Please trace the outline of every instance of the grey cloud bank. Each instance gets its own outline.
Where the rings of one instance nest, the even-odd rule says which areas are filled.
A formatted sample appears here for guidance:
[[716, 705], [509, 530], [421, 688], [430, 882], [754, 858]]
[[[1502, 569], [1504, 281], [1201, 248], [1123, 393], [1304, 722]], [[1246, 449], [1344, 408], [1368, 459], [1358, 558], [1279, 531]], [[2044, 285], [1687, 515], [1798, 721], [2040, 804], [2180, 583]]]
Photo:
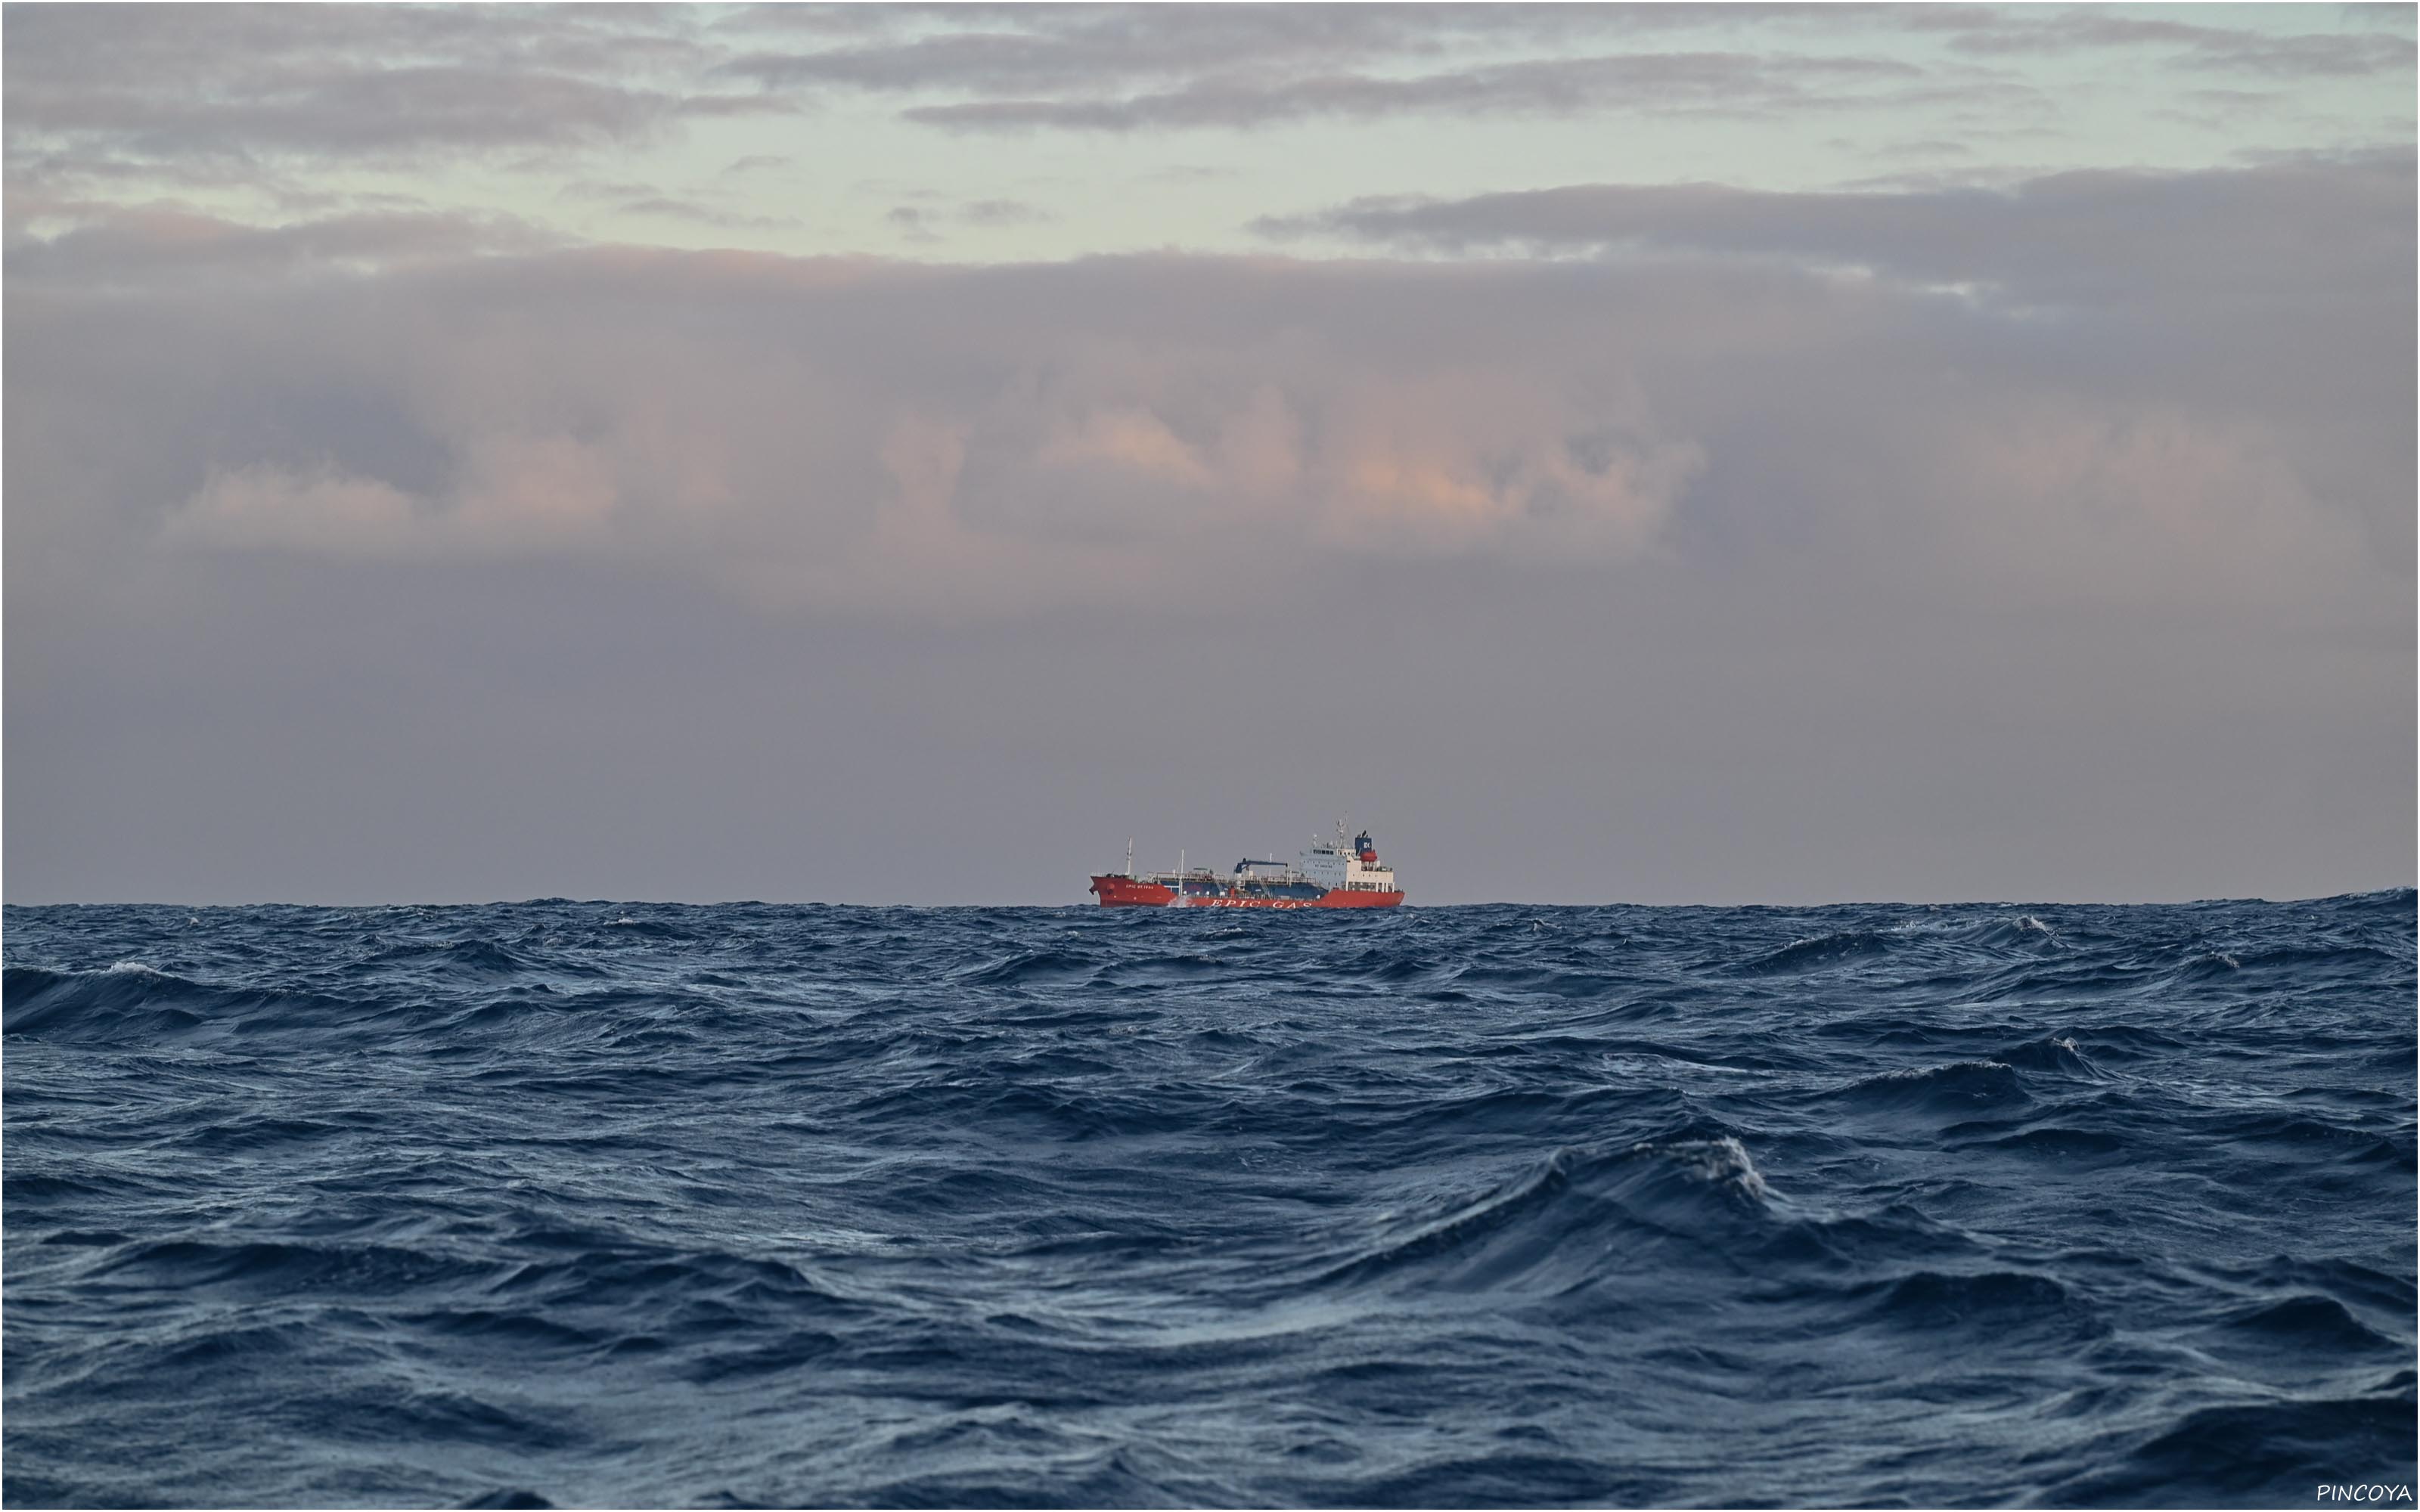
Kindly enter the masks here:
[[[2018, 172], [1852, 193], [1621, 180], [1268, 203], [1252, 224], [1263, 255], [1168, 254], [939, 264], [604, 243], [548, 219], [564, 205], [717, 227], [817, 223], [830, 203], [749, 196], [813, 167], [813, 154], [714, 148], [685, 184], [612, 156], [722, 111], [811, 112], [872, 96], [913, 124], [938, 111], [1120, 112], [1119, 131], [1365, 116], [1644, 108], [1643, 46], [1702, 65], [1659, 80], [1661, 109], [1716, 101], [1747, 68], [1792, 119], [1826, 121], [1825, 90], [1940, 88], [1945, 66], [1851, 49], [1847, 24], [1809, 11], [1047, 10], [990, 14], [482, 12], [468, 30], [409, 10], [138, 16], [116, 61], [83, 12], [10, 13], [6, 323], [7, 887], [10, 899], [395, 901], [534, 895], [1064, 903], [1135, 834], [1151, 860], [1235, 843], [1262, 853], [1342, 812], [1379, 827], [1417, 902], [2161, 898], [2328, 893], [2413, 880], [2413, 158], [2409, 145], [2238, 153], [2238, 167]], [[2319, 38], [2113, 15], [1924, 9], [1888, 23], [1974, 57], [2089, 47], [2191, 58], [2199, 77], [2410, 71], [2410, 43], [2393, 29]], [[338, 164], [473, 153], [563, 157], [516, 209], [365, 191]], [[1066, 221], [997, 175], [943, 190], [885, 184], [876, 204], [945, 251]], [[287, 210], [254, 215], [163, 196], [163, 182], [253, 173]], [[315, 137], [307, 120], [360, 69], [390, 105], [352, 136]], [[135, 99], [181, 50], [209, 85]], [[1668, 40], [1713, 25], [1753, 30], [1753, 48]], [[515, 97], [500, 81], [534, 74], [579, 85]]]
[[[1885, 216], [1920, 279], [1700, 258], [1454, 265], [1168, 258], [966, 270], [598, 248], [249, 280], [204, 261], [96, 288], [39, 261], [8, 295], [10, 878], [47, 896], [455, 896], [543, 892], [1050, 900], [1130, 828], [1164, 825], [1202, 845], [1352, 805], [1439, 872], [1423, 896], [1730, 898], [2313, 892], [2397, 880], [2411, 817], [2411, 291], [2372, 246], [2394, 202], [2357, 171], [2319, 164], [2235, 177], [2243, 236], [2276, 192], [2341, 259], [2194, 280], [2125, 307], [2016, 314], [1935, 288], [1954, 275], [2008, 278], [2004, 239], [1923, 242], [1924, 195]], [[2016, 195], [2014, 215], [2045, 245], [2075, 248], [2109, 227], [2105, 205]]]

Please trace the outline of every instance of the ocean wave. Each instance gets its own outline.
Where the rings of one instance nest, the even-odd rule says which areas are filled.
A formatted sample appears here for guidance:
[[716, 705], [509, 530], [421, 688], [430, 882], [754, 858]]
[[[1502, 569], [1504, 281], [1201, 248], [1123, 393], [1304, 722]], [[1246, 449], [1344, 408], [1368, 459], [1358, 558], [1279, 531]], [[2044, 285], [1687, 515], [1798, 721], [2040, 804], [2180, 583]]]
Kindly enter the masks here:
[[220, 1288], [286, 1297], [319, 1288], [343, 1293], [363, 1290], [383, 1293], [492, 1276], [494, 1266], [415, 1248], [387, 1244], [276, 1242], [191, 1238], [146, 1242], [112, 1251], [91, 1272], [121, 1285], [142, 1283], [163, 1288]]
[[2106, 1128], [2081, 1128], [2056, 1123], [2034, 1126], [2013, 1133], [1974, 1140], [1976, 1146], [2071, 1165], [2122, 1156], [2130, 1149], [2126, 1135]]
[[1042, 950], [1017, 953], [964, 974], [960, 980], [971, 985], [1017, 985], [1068, 981], [1089, 976], [1103, 963], [1097, 958], [1062, 950]]
[[532, 971], [535, 966], [494, 941], [474, 936], [438, 944], [412, 943], [395, 945], [364, 958], [348, 969], [362, 977], [404, 973], [482, 979], [508, 978]]
[[2195, 951], [2178, 969], [2178, 976], [2186, 980], [2210, 980], [2248, 974], [2264, 976], [2281, 974], [2321, 980], [2340, 972], [2366, 976], [2382, 970], [2409, 967], [2409, 961], [2395, 953], [2372, 946], [2318, 943], [2263, 949], [2241, 946]]
[[1990, 1061], [2029, 1072], [2092, 1081], [2107, 1080], [2105, 1073], [2086, 1055], [2075, 1038], [2069, 1036], [2047, 1036], [2038, 1039], [2002, 1047], [1994, 1051]]
[[1892, 952], [1893, 941], [1885, 933], [1869, 930], [1847, 930], [1797, 939], [1781, 948], [1756, 957], [1734, 968], [1742, 976], [1772, 976], [1807, 973], [1876, 960]]
[[2100, 1332], [2099, 1319], [2070, 1287], [2048, 1275], [2024, 1272], [1945, 1273], [1924, 1270], [1858, 1288], [1869, 1303], [1870, 1317], [1896, 1326], [1935, 1335], [1958, 1333], [1997, 1333], [2049, 1324], [2080, 1333]]
[[2113, 1468], [2093, 1470], [2052, 1488], [2051, 1499], [2069, 1504], [2126, 1505], [2277, 1505], [2307, 1503], [2320, 1484], [2389, 1482], [2411, 1487], [2415, 1398], [2408, 1388], [2397, 1394], [2370, 1396], [2272, 1400], [2251, 1404], [2206, 1407], [2189, 1412], [2167, 1427], [2131, 1444], [2116, 1434], [2103, 1442], [2116, 1462]]
[[1714, 1243], [1741, 1219], [1769, 1212], [1770, 1192], [1744, 1147], [1730, 1135], [1638, 1142], [1616, 1150], [1560, 1150], [1536, 1170], [1470, 1202], [1423, 1221], [1322, 1274], [1321, 1283], [1416, 1282], [1446, 1290], [1556, 1294], [1616, 1273], [1637, 1244], [1690, 1237]]
[[2055, 951], [2064, 948], [2058, 934], [2050, 925], [2032, 914], [2019, 914], [1975, 925], [1963, 936], [1965, 942], [1987, 948], [2031, 952]]
[[5, 1033], [34, 1039], [80, 1043], [173, 1044], [312, 1017], [351, 1019], [377, 1007], [318, 993], [207, 984], [134, 963], [121, 963], [105, 970], [79, 972], [12, 966], [0, 973]]
[[5, 918], [8, 1411], [0, 1500], [32, 1504], [2268, 1504], [2339, 1477], [2413, 1481], [2413, 903], [2410, 893], [2181, 907], [1426, 908], [1371, 918], [1162, 910], [684, 906], [587, 899], [459, 908], [9, 908]]
[[644, 918], [623, 916], [607, 920], [604, 927], [611, 931], [627, 931], [630, 936], [652, 940], [688, 940], [695, 938], [693, 932], [677, 924], [659, 919]]
[[2409, 1348], [2366, 1326], [2340, 1302], [2331, 1297], [2306, 1293], [2249, 1306], [2222, 1320], [2219, 1327], [2226, 1332], [2257, 1339], [2263, 1347], [2353, 1353], [2367, 1352], [2393, 1355], [2406, 1352]]
[[2024, 1075], [2015, 1067], [1998, 1059], [1977, 1059], [1890, 1071], [1858, 1079], [1839, 1090], [1840, 1102], [1859, 1110], [1970, 1115], [1978, 1110], [2007, 1111], [2034, 1102]]

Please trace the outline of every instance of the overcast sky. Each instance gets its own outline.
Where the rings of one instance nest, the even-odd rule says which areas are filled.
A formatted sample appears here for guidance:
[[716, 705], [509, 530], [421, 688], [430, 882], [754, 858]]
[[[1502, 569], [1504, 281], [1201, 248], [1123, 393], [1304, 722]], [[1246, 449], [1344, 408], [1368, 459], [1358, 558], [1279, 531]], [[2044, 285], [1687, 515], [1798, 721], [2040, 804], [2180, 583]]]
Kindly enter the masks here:
[[1077, 903], [1089, 870], [1291, 852], [1339, 816], [1370, 826], [1416, 903], [2292, 898], [2414, 881], [2414, 12], [2412, 7], [389, 8], [13, 6], [5, 10], [6, 896], [11, 901], [467, 901], [534, 897]]

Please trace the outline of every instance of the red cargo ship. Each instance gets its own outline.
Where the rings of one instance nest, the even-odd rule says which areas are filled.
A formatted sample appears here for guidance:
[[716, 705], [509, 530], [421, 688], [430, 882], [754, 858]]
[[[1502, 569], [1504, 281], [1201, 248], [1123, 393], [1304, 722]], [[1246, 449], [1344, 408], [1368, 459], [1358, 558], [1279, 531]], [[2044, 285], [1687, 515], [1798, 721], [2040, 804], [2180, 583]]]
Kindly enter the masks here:
[[1130, 841], [1125, 872], [1093, 875], [1090, 889], [1104, 906], [1178, 906], [1240, 908], [1368, 908], [1399, 906], [1406, 895], [1396, 887], [1391, 869], [1380, 865], [1371, 836], [1364, 830], [1347, 847], [1341, 823], [1333, 843], [1317, 842], [1301, 852], [1296, 863], [1280, 867], [1276, 861], [1239, 860], [1231, 875], [1223, 879], [1208, 868], [1186, 869], [1142, 875], [1135, 873]]

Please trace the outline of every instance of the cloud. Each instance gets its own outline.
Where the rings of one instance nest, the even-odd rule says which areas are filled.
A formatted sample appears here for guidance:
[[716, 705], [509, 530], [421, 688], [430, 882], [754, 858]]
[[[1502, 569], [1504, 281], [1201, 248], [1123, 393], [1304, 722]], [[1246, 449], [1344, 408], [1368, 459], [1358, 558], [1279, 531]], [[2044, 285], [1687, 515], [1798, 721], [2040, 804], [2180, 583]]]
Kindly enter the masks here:
[[[943, 226], [953, 224], [963, 227], [998, 228], [1045, 224], [1056, 219], [1049, 211], [1025, 201], [1003, 198], [990, 198], [952, 204], [928, 203], [897, 205], [885, 213], [884, 221], [909, 242], [931, 243], [942, 240]], [[912, 196], [930, 202], [940, 198], [934, 191], [909, 192]]]
[[196, 494], [164, 517], [161, 535], [165, 544], [254, 550], [343, 561], [438, 562], [575, 554], [605, 545], [600, 532], [623, 500], [613, 450], [559, 435], [486, 435], [459, 449], [460, 479], [443, 499], [420, 498], [380, 479], [348, 474], [328, 464], [303, 469], [263, 463], [211, 473]]
[[372, 559], [419, 551], [422, 533], [415, 529], [413, 498], [383, 481], [346, 476], [330, 470], [303, 472], [264, 464], [213, 474], [193, 499], [167, 517], [163, 532], [167, 539], [298, 551], [308, 555]]
[[[265, 552], [327, 562], [561, 561], [706, 583], [767, 608], [895, 618], [1022, 614], [1084, 602], [1197, 606], [1287, 591], [1324, 563], [1486, 563], [1517, 572], [1615, 574], [1799, 552], [1848, 580], [1912, 571], [1972, 595], [2390, 611], [2409, 589], [2412, 189], [2386, 162], [2286, 162], [2222, 175], [2059, 177], [2002, 195], [1799, 195], [1626, 187], [1343, 209], [1320, 224], [1406, 246], [1524, 237], [1590, 248], [1628, 238], [1649, 250], [1606, 261], [1448, 263], [1144, 257], [987, 269], [598, 248], [401, 256], [344, 236], [147, 225], [109, 258], [67, 239], [13, 249], [9, 287], [10, 476], [76, 477], [109, 503], [54, 520], [45, 489], [12, 489], [12, 530], [123, 528], [144, 551]], [[276, 282], [225, 276], [238, 253], [282, 270]]]
[[518, 219], [503, 215], [409, 210], [358, 212], [270, 226], [237, 222], [172, 205], [128, 206], [82, 204], [67, 227], [52, 235], [20, 234], [8, 242], [4, 264], [10, 280], [70, 282], [82, 285], [209, 276], [268, 277], [302, 270], [377, 268], [559, 245], [566, 239]]
[[[42, 301], [11, 281], [11, 324], [52, 401], [129, 408], [106, 388], [175, 386], [183, 372], [215, 376], [175, 402], [188, 424], [138, 427], [143, 478], [189, 476], [168, 498], [128, 496], [157, 548], [261, 551], [333, 562], [564, 559], [703, 579], [755, 602], [944, 617], [1154, 594], [1198, 600], [1215, 564], [1408, 555], [1608, 563], [1646, 550], [1697, 471], [1698, 453], [1606, 372], [1620, 361], [1561, 341], [1543, 368], [1511, 351], [1540, 335], [1535, 311], [1472, 353], [1450, 328], [1418, 336], [1419, 380], [1405, 379], [1396, 295], [1303, 347], [1321, 303], [1357, 280], [1308, 268], [1268, 278], [1234, 265], [1152, 260], [1098, 268], [929, 273], [894, 266], [600, 251], [225, 285], [184, 267], [144, 297], [95, 304], [76, 289]], [[341, 399], [352, 445], [296, 444], [330, 428], [300, 419], [259, 429], [258, 417], [325, 408]], [[140, 325], [63, 363], [54, 344], [130, 318]], [[137, 459], [85, 455], [76, 465], [113, 476]], [[67, 434], [11, 450], [32, 466]], [[143, 353], [139, 371], [90, 354]]]
[[709, 55], [678, 11], [376, 9], [341, 7], [305, 12], [269, 7], [128, 6], [102, 17], [69, 8], [11, 18], [5, 69], [8, 160], [13, 174], [41, 164], [51, 174], [93, 175], [125, 172], [175, 178], [234, 172], [260, 177], [337, 162], [400, 167], [468, 155], [625, 147], [662, 138], [692, 116], [791, 110], [787, 102], [697, 85]]
[[[1576, 53], [1639, 54], [1633, 45], [1696, 29], [1735, 35], [1741, 25], [1755, 27], [1762, 43], [1821, 72], [1827, 59], [1798, 54], [1806, 39], [1873, 30], [1876, 12], [1860, 12], [1847, 27], [1826, 11], [1790, 6], [1036, 6], [896, 13], [896, 24], [869, 26], [838, 46], [767, 48], [741, 54], [719, 65], [716, 72], [778, 90], [843, 88], [887, 93], [954, 93], [999, 100], [1047, 97], [1065, 104], [1181, 85], [1252, 80], [1282, 84], [1346, 74], [1389, 75], [1407, 66], [1442, 77], [1462, 71], [1436, 69], [1437, 60], [1464, 56], [1513, 64], [1552, 62]], [[1881, 58], [1862, 61], [1881, 69], [1905, 69], [1904, 63]]]
[[1924, 138], [1891, 142], [1878, 149], [1881, 155], [1891, 157], [1911, 157], [1929, 158], [1971, 156], [1974, 150], [1965, 144], [1942, 138]]
[[1315, 117], [1373, 118], [1413, 113], [1549, 116], [1618, 109], [1736, 116], [1888, 101], [1925, 71], [1894, 60], [1824, 56], [1775, 58], [1741, 54], [1640, 54], [1530, 61], [1397, 78], [1362, 73], [1326, 74], [1279, 81], [1198, 79], [1171, 89], [1119, 98], [990, 100], [913, 107], [903, 113], [911, 121], [955, 130], [1071, 129], [1119, 131], [1158, 128], [1255, 127]]
[[1098, 464], [1145, 479], [1196, 489], [1208, 487], [1215, 476], [1198, 454], [1147, 409], [1107, 409], [1092, 410], [1078, 424], [1062, 430], [1045, 441], [1036, 458], [1046, 465], [1080, 467]]
[[[1921, 104], [2040, 112], [2046, 100], [2004, 66], [2038, 57], [2100, 54], [2133, 67], [2149, 49], [2171, 73], [2304, 81], [2376, 76], [2412, 68], [2412, 40], [2381, 29], [2297, 34], [2044, 8], [1670, 7], [1395, 7], [1029, 8], [949, 13], [857, 28], [834, 46], [746, 50], [715, 69], [774, 93], [851, 91], [932, 97], [905, 108], [906, 118], [955, 131], [1126, 131], [1261, 127], [1312, 118], [1373, 119], [1408, 114], [1549, 116], [1633, 110], [1756, 116], [1783, 111]], [[1705, 46], [1673, 45], [1694, 32]]]
[[2414, 45], [2410, 39], [2375, 32], [2342, 32], [2290, 35], [2093, 11], [1992, 11], [1977, 14], [1965, 26], [1950, 21], [1955, 50], [1983, 55], [2074, 54], [2098, 49], [2167, 48], [2170, 66], [2307, 81], [2409, 70], [2414, 63]]
[[1156, 168], [1140, 176], [1142, 181], [1171, 184], [1193, 184], [1240, 177], [1241, 170], [1229, 166], [1178, 163]]
[[[1188, 337], [1146, 353], [1073, 311], [1082, 296], [1045, 276], [1034, 306], [1060, 313], [1047, 326], [973, 313], [1022, 281], [970, 275], [933, 285], [900, 270], [864, 270], [827, 295], [814, 265], [649, 262], [644, 292], [602, 335], [574, 338], [546, 318], [507, 354], [474, 348], [412, 386], [450, 396], [443, 410], [397, 413], [444, 453], [450, 484], [413, 497], [329, 464], [257, 463], [209, 481], [169, 518], [164, 540], [403, 560], [545, 553], [682, 564], [758, 601], [959, 612], [1150, 589], [1185, 594], [1196, 554], [1502, 555], [1520, 560], [1616, 561], [1646, 548], [1697, 463], [1688, 443], [1659, 437], [1635, 402], [1588, 398], [1501, 361], [1481, 371], [1444, 348], [1430, 354], [1435, 376], [1411, 383], [1352, 350], [1289, 359], [1262, 330], [1228, 352]], [[706, 342], [679, 327], [676, 306], [706, 290], [758, 310], [764, 339]], [[880, 353], [855, 360], [810, 333], [871, 315]], [[526, 277], [617, 285], [618, 257], [525, 267]], [[918, 306], [956, 312], [959, 328], [929, 331]], [[783, 352], [793, 341], [825, 355], [802, 367]], [[951, 373], [997, 373], [973, 390]]]
[[1662, 186], [1587, 185], [1445, 199], [1375, 197], [1305, 215], [1262, 218], [1253, 228], [1276, 239], [1326, 236], [1401, 249], [1459, 254], [1494, 249], [1594, 255], [1622, 250], [1757, 257], [1870, 269], [1933, 285], [1988, 285], [2009, 299], [2060, 305], [2101, 304], [2289, 282], [2388, 287], [2410, 263], [2414, 158], [2409, 149], [2333, 160], [2306, 157], [2244, 169], [2177, 174], [2098, 171], [2046, 175], [2000, 190], [1967, 187], [1898, 192], [1773, 193], [1705, 184]]
[[939, 240], [939, 235], [933, 227], [935, 213], [918, 206], [901, 205], [892, 208], [884, 214], [884, 222], [904, 239], [912, 242], [929, 243]]
[[[317, 179], [334, 170], [419, 172], [466, 164], [508, 174], [576, 175], [596, 157], [659, 147], [715, 118], [814, 112], [855, 98], [894, 100], [901, 119], [958, 132], [1237, 131], [1414, 116], [1511, 119], [1639, 114], [1779, 121], [1847, 111], [1928, 112], [1923, 135], [2055, 129], [2058, 89], [2033, 59], [2098, 58], [2156, 77], [2151, 91], [2342, 84], [2408, 74], [2413, 54], [2406, 10], [2299, 33], [2060, 8], [1700, 6], [899, 8], [853, 15], [693, 8], [283, 8], [239, 6], [39, 7], [13, 20], [5, 61], [6, 158], [12, 193], [135, 198], [247, 187], [287, 196], [326, 192]], [[796, 162], [792, 153], [738, 156], [714, 177], [740, 184]], [[667, 200], [718, 201], [673, 185]]]
[[591, 201], [617, 201], [647, 196], [659, 193], [651, 183], [633, 179], [607, 179], [582, 177], [565, 182], [557, 191], [557, 197]]
[[[1612, 184], [1545, 195], [1339, 207], [1316, 224], [1356, 257], [1131, 256], [996, 267], [535, 243], [442, 216], [247, 226], [168, 206], [9, 247], [5, 413], [12, 781], [10, 872], [26, 896], [802, 895], [1057, 901], [1114, 812], [1156, 814], [1168, 840], [1323, 812], [1337, 792], [1402, 819], [1453, 896], [1601, 895], [1607, 854], [1655, 898], [2313, 892], [2409, 877], [2413, 548], [2413, 235], [2408, 164], [2297, 158], [2228, 174], [2049, 177], [1971, 201], [1932, 189], [1807, 197]], [[1555, 256], [1441, 260], [1512, 238]], [[1249, 760], [1264, 731], [1290, 758]]]
[[[1131, 257], [996, 269], [558, 245], [513, 222], [418, 213], [350, 215], [267, 228], [158, 207], [8, 246], [10, 478], [78, 479], [73, 493], [12, 488], [11, 531], [125, 531], [138, 551], [264, 552], [328, 563], [555, 560], [706, 583], [765, 607], [879, 616], [1014, 614], [1101, 601], [1193, 605], [1284, 587], [1321, 563], [1487, 563], [1515, 571], [1617, 573], [1660, 563], [1820, 548], [1850, 578], [1892, 560], [1974, 592], [2376, 607], [2411, 555], [2412, 169], [2410, 154], [2280, 161], [2226, 172], [2050, 175], [2001, 190], [1778, 193], [1700, 186], [1593, 185], [1461, 199], [1359, 201], [1265, 228], [1353, 240], [1393, 255], [1512, 247], [1573, 255], [1548, 262]], [[1006, 212], [940, 201], [892, 212], [912, 233]]]
[[970, 225], [1002, 226], [1032, 224], [1052, 220], [1049, 212], [1028, 202], [1005, 198], [988, 198], [968, 203], [961, 207], [958, 213], [961, 221]]
[[[1517, 14], [1512, 7], [1494, 12], [1404, 7], [1040, 7], [942, 11], [912, 19], [926, 25], [907, 34], [897, 25], [835, 48], [755, 50], [719, 64], [717, 73], [776, 89], [835, 86], [875, 91], [1067, 89], [1237, 69], [1294, 70], [1369, 58], [1433, 52], [1449, 37], [1495, 32]], [[1534, 23], [1502, 29], [1535, 35]]]
[[613, 207], [621, 214], [652, 218], [686, 221], [723, 229], [777, 230], [795, 228], [802, 224], [794, 217], [755, 215], [723, 208], [693, 199], [661, 194], [648, 194], [620, 201]]

